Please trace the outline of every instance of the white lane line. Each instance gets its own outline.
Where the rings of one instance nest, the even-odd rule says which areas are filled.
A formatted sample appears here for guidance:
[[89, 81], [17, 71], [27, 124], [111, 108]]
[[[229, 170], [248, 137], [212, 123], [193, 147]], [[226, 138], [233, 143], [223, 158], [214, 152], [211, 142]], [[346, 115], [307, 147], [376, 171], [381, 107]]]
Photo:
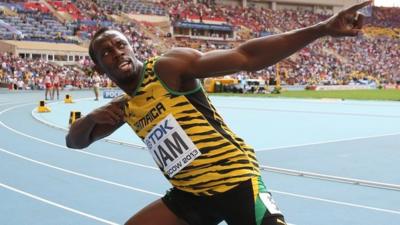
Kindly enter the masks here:
[[[398, 190], [398, 185], [386, 183], [381, 183], [373, 181], [365, 180], [361, 180], [350, 178], [340, 177], [336, 177], [329, 175], [308, 172], [304, 171], [290, 170], [283, 168], [276, 167], [272, 167], [260, 165], [260, 169], [266, 169], [271, 172], [276, 172], [285, 174], [298, 176], [298, 174], [302, 174], [302, 176], [306, 177], [305, 174], [309, 177], [314, 178], [319, 177], [318, 179], [324, 178], [324, 180], [329, 180], [337, 182], [345, 183], [358, 184], [364, 186], [372, 187], [376, 187], [384, 189], [393, 189]], [[118, 159], [81, 150], [70, 149], [63, 145], [56, 144], [21, 132], [9, 127], [0, 121], [0, 125], [8, 129], [13, 132], [40, 142], [55, 146], [56, 147], [83, 154], [90, 155], [95, 157], [113, 161], [126, 164], [135, 166], [154, 170], [159, 171], [157, 167], [147, 165]], [[374, 186], [370, 185], [374, 183]], [[346, 182], [342, 181], [346, 180]], [[375, 184], [379, 184], [378, 186]]]
[[260, 165], [260, 169], [263, 171], [273, 172], [287, 175], [317, 179], [325, 181], [329, 181], [342, 183], [355, 185], [369, 187], [378, 188], [388, 190], [400, 191], [400, 185], [380, 182], [350, 178], [343, 177], [323, 174], [303, 171], [299, 170], [286, 169], [277, 167], [266, 166]]
[[0, 122], [0, 126], [2, 126], [11, 131], [17, 134], [43, 143], [70, 151], [73, 151], [81, 154], [90, 155], [95, 157], [109, 160], [122, 163], [131, 165], [145, 168], [155, 170], [160, 170], [156, 167], [150, 166], [144, 164], [136, 163], [129, 161], [114, 158], [105, 156], [103, 155], [97, 154], [82, 150], [78, 150], [67, 148], [66, 146], [47, 141], [27, 134], [16, 130], [8, 126], [1, 121]]
[[344, 202], [326, 199], [309, 196], [297, 194], [286, 192], [279, 191], [275, 190], [271, 190], [271, 192], [283, 195], [287, 195], [289, 196], [301, 198], [305, 199], [312, 200], [320, 201], [334, 204], [352, 207], [365, 209], [382, 212], [393, 214], [400, 215], [400, 211], [373, 207], [357, 204]]
[[[90, 155], [95, 157], [109, 160], [122, 163], [131, 165], [145, 168], [159, 171], [159, 168], [142, 164], [123, 160], [105, 156], [89, 152], [82, 150], [77, 150], [68, 148], [64, 145], [61, 145], [41, 139], [16, 130], [10, 127], [5, 124], [0, 120], [0, 125], [13, 132], [20, 135], [40, 142], [60, 148], [67, 150], [76, 152], [82, 154]], [[26, 103], [28, 104], [23, 104], [14, 106], [6, 109], [2, 111], [0, 111], [0, 115], [11, 110], [29, 105], [33, 105], [35, 103]]]
[[1, 111], [0, 110], [0, 115], [11, 110], [22, 107], [30, 105], [34, 105], [36, 103], [24, 103], [26, 104], [22, 104], [16, 105], [12, 107], [10, 107]]
[[67, 211], [86, 217], [97, 221], [105, 224], [114, 225], [119, 225], [119, 224], [102, 218], [83, 212], [60, 204], [32, 194], [18, 189], [2, 183], [0, 183], [0, 187], [4, 188], [17, 193], [21, 194], [25, 196], [39, 201]]
[[317, 111], [297, 110], [280, 109], [266, 108], [237, 107], [229, 106], [221, 106], [217, 108], [236, 109], [240, 110], [261, 111], [277, 112], [292, 113], [298, 113], [315, 114], [324, 115], [345, 116], [349, 116], [366, 117], [387, 118], [400, 118], [400, 116], [398, 115], [375, 114], [356, 113], [340, 112]]
[[[372, 187], [384, 189], [389, 189], [398, 190], [398, 185], [386, 183], [381, 183], [373, 181], [365, 180], [360, 180], [351, 178], [341, 177], [309, 172], [304, 171], [292, 170], [276, 167], [272, 167], [260, 165], [260, 168], [267, 171], [289, 175], [299, 176], [299, 174], [304, 177], [309, 177], [314, 179], [327, 180], [337, 182], [355, 184], [362, 186]], [[160, 170], [156, 167], [124, 160], [118, 159], [97, 154], [82, 150], [69, 149], [65, 146], [57, 144], [38, 138], [32, 136], [21, 132], [9, 127], [0, 121], [0, 126], [2, 126], [17, 134], [43, 143], [67, 150], [76, 152], [82, 154], [90, 155], [99, 158], [113, 161], [130, 165], [159, 171]]]
[[[45, 163], [11, 152], [4, 149], [0, 147], [0, 152], [2, 152], [24, 160], [37, 164], [53, 169], [58, 170], [63, 172], [92, 180], [99, 182], [104, 183], [126, 189], [147, 194], [154, 196], [161, 197], [161, 194], [130, 186], [110, 181], [100, 178], [95, 177], [80, 173], [65, 169]], [[378, 211], [391, 214], [395, 214], [400, 215], [400, 211], [393, 210], [380, 208], [361, 205], [352, 203], [337, 201], [310, 196], [297, 194], [293, 193], [285, 192], [275, 190], [271, 190], [271, 192], [294, 197], [312, 200], [326, 202], [334, 204], [347, 206], [352, 207], [365, 209], [374, 211]]]
[[[397, 101], [384, 101], [384, 102], [377, 100], [360, 100], [344, 99], [346, 100], [331, 98], [314, 99], [286, 98], [261, 98], [234, 96], [229, 96], [229, 99], [231, 99], [243, 101], [243, 100], [248, 101], [250, 100], [255, 102], [256, 100], [257, 102], [264, 101], [262, 102], [271, 101], [289, 103], [294, 103], [292, 102], [299, 103], [297, 102], [304, 103], [310, 103], [314, 105], [317, 104], [343, 105], [350, 106], [362, 106], [385, 107], [391, 107], [391, 108], [400, 106]], [[211, 98], [222, 98], [226, 99], [228, 97], [224, 96], [210, 95]], [[215, 105], [218, 106], [220, 105]]]
[[256, 152], [264, 152], [276, 150], [303, 147], [318, 145], [334, 143], [351, 141], [369, 139], [385, 137], [394, 136], [400, 135], [400, 132], [394, 132], [396, 133], [391, 133], [379, 135], [374, 135], [362, 137], [359, 137], [340, 139], [325, 141], [310, 143], [302, 144], [298, 145], [294, 145], [282, 146], [270, 148], [261, 148], [256, 150]]
[[[265, 152], [277, 150], [294, 148], [311, 146], [318, 145], [333, 143], [343, 142], [368, 139], [384, 137], [400, 135], [400, 131], [395, 133], [391, 133], [379, 135], [375, 135], [360, 137], [347, 138], [331, 140], [318, 142], [314, 142], [297, 145], [293, 145], [281, 146], [269, 148], [268, 147], [264, 148], [257, 149], [254, 151], [259, 152]], [[123, 145], [130, 146], [146, 150], [147, 149], [145, 145], [124, 142], [110, 138], [105, 138], [104, 140], [108, 142]], [[35, 108], [31, 113], [34, 118], [40, 122], [51, 127], [53, 127], [61, 130], [68, 131], [68, 129], [66, 128], [50, 122], [38, 117], [35, 112]], [[83, 99], [81, 100], [85, 100], [87, 99]]]
[[[64, 146], [56, 144], [25, 134], [7, 126], [2, 122], [0, 120], [0, 125], [1, 125], [13, 131], [22, 135], [42, 142], [45, 143], [68, 149]], [[115, 161], [119, 161], [123, 163], [127, 163], [133, 165], [135, 165], [151, 169], [158, 170], [158, 168], [144, 165], [142, 164], [131, 163], [131, 162], [120, 160], [111, 158], [109, 159]], [[336, 203], [334, 202], [336, 201], [319, 198], [307, 196], [305, 196], [311, 198], [309, 199], [319, 200], [319, 199], [323, 200], [327, 202]], [[376, 208], [377, 209], [381, 209], [377, 211], [391, 212], [390, 211], [396, 212], [396, 214], [400, 214], [400, 212], [391, 210]], [[342, 202], [345, 205], [357, 207], [358, 206], [357, 204]], [[364, 206], [360, 208], [370, 209], [374, 209], [375, 207]], [[102, 158], [108, 158], [110, 157], [103, 157], [100, 155], [94, 154], [94, 156]], [[297, 197], [303, 196], [304, 195], [299, 195], [288, 193], [288, 195], [290, 194]], [[73, 150], [74, 151], [87, 154], [89, 153], [87, 152]], [[281, 192], [281, 194], [285, 193], [287, 192]], [[0, 116], [2, 113], [4, 112], [0, 112]], [[11, 107], [14, 108], [18, 108], [16, 107]], [[8, 111], [10, 110], [6, 110], [4, 111]], [[277, 192], [278, 194], [278, 191], [274, 191]], [[158, 195], [162, 196], [159, 194], [158, 194]], [[88, 154], [91, 155], [93, 154]], [[358, 205], [361, 206], [363, 205]]]
[[155, 196], [161, 197], [162, 195], [157, 193], [138, 188], [133, 187], [106, 180], [101, 178], [95, 177], [88, 175], [80, 173], [52, 165], [32, 159], [6, 150], [2, 148], [0, 148], [1, 153], [2, 152], [13, 156], [39, 165], [53, 169], [77, 176], [85, 178], [107, 184], [112, 185], [142, 193], [149, 194]]
[[5, 103], [1, 102], [0, 103], [1, 103], [0, 106], [4, 106], [8, 105], [15, 104], [15, 102], [3, 102]]

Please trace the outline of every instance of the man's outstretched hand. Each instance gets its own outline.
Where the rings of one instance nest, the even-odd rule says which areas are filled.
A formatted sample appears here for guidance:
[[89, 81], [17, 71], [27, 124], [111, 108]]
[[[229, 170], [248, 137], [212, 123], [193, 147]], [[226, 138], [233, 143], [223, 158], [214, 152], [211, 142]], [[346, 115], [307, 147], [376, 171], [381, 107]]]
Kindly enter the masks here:
[[365, 2], [358, 4], [352, 6], [348, 8], [341, 11], [322, 23], [324, 27], [324, 31], [326, 35], [329, 35], [334, 37], [357, 36], [361, 30], [363, 26], [365, 16], [361, 14], [357, 11], [373, 3], [370, 1], [365, 1]]

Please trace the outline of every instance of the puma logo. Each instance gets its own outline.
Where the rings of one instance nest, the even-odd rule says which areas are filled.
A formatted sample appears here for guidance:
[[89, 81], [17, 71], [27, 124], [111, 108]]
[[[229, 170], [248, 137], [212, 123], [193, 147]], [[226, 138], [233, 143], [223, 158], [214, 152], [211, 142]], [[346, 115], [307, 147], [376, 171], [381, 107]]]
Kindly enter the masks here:
[[148, 97], [146, 97], [146, 101], [153, 100], [154, 100], [156, 99], [152, 96]]
[[152, 94], [148, 97], [146, 97], [146, 101], [152, 100], [156, 100], [155, 99], [153, 95], [154, 91], [152, 88], [151, 93]]

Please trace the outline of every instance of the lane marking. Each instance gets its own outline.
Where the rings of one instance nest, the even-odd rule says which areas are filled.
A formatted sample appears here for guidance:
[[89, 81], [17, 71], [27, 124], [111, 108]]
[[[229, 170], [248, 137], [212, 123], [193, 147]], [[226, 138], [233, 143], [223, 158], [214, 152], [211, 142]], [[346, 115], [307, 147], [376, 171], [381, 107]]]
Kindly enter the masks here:
[[102, 155], [93, 153], [83, 150], [70, 149], [64, 145], [62, 145], [47, 141], [27, 134], [16, 130], [8, 126], [1, 121], [0, 122], [0, 126], [2, 126], [11, 131], [17, 134], [37, 141], [43, 143], [70, 151], [71, 151], [82, 154], [89, 155], [99, 158], [113, 161], [131, 165], [145, 168], [155, 170], [159, 170], [157, 167], [145, 165], [145, 164], [136, 163], [129, 161], [119, 159]]
[[[0, 152], [11, 155], [18, 158], [43, 166], [70, 174], [85, 178], [99, 182], [104, 183], [122, 188], [155, 196], [159, 197], [163, 196], [161, 194], [130, 186], [111, 181], [106, 180], [101, 178], [95, 177], [88, 175], [69, 170], [42, 162], [11, 152], [4, 149], [0, 147]], [[356, 208], [360, 208], [374, 211], [378, 211], [386, 213], [400, 215], [400, 211], [393, 210], [374, 207], [351, 203], [321, 198], [304, 195], [297, 194], [293, 193], [274, 190], [271, 190], [271, 192], [289, 196], [306, 199], [318, 201], [326, 202], [339, 205], [343, 205]]]
[[[391, 210], [372, 207], [366, 206], [350, 203], [343, 202], [326, 199], [318, 198], [309, 196], [293, 194], [294, 193], [276, 191], [274, 192], [278, 193], [285, 194], [297, 197], [307, 197], [307, 198], [315, 200], [328, 202], [336, 204], [341, 203], [342, 205], [346, 205], [356, 207], [373, 210], [377, 209], [376, 211], [388, 212], [389, 213], [400, 214], [400, 211]], [[32, 136], [24, 134], [24, 136], [26, 135], [27, 137], [29, 136], [36, 140], [40, 140], [43, 142], [47, 143], [51, 143], [41, 139], [33, 137]], [[2, 122], [0, 120], [0, 123], [2, 126], [10, 128]], [[119, 186], [120, 184], [114, 182], [110, 182], [110, 184], [116, 184], [116, 186]], [[126, 188], [131, 186], [124, 185], [121, 185], [121, 187]], [[0, 114], [4, 113], [6, 111], [12, 110], [10, 109], [6, 110], [3, 110]], [[11, 128], [13, 130], [21, 134], [23, 134], [24, 133], [15, 130]], [[161, 196], [161, 194], [156, 193], [152, 193], [158, 196]], [[56, 144], [52, 143], [54, 145], [61, 146], [61, 145]], [[97, 179], [99, 179], [98, 181], [104, 180], [100, 178]], [[18, 107], [12, 107], [13, 109]], [[0, 151], [3, 150], [0, 147]], [[152, 169], [156, 169], [154, 166]], [[90, 179], [90, 176], [88, 176], [88, 179]], [[67, 148], [65, 147], [63, 146], [63, 148]], [[82, 154], [82, 151], [78, 151], [81, 152]]]
[[[344, 183], [362, 186], [384, 189], [399, 191], [400, 189], [399, 185], [387, 183], [377, 182], [373, 181], [350, 178], [335, 176], [323, 174], [309, 172], [296, 170], [292, 170], [283, 168], [260, 165], [260, 169], [271, 172], [295, 176], [300, 176], [305, 177], [322, 180], [326, 180], [335, 182]], [[91, 155], [95, 157], [113, 161], [123, 163], [130, 165], [146, 168], [159, 171], [157, 167], [147, 165], [114, 158], [92, 153], [87, 151], [78, 150], [70, 149], [65, 146], [57, 144], [38, 138], [32, 136], [21, 132], [9, 127], [0, 121], [0, 125], [8, 129], [13, 132], [40, 142], [55, 146], [64, 149], [77, 152], [82, 154]]]
[[31, 198], [44, 203], [73, 213], [92, 219], [105, 224], [114, 225], [119, 225], [119, 224], [102, 218], [83, 212], [66, 206], [52, 201], [46, 199], [32, 194], [10, 186], [2, 183], [0, 183], [0, 187], [4, 188], [11, 191], [18, 193], [25, 196], [29, 198]]
[[300, 198], [311, 200], [320, 201], [334, 204], [352, 207], [359, 208], [376, 211], [388, 213], [393, 214], [400, 215], [400, 211], [373, 207], [357, 204], [339, 201], [315, 197], [297, 194], [292, 193], [288, 192], [279, 191], [275, 190], [270, 190], [274, 193]]
[[316, 114], [323, 115], [327, 115], [344, 116], [348, 116], [367, 117], [388, 118], [396, 118], [396, 119], [400, 118], [400, 116], [396, 115], [378, 114], [355, 113], [339, 112], [316, 111], [298, 110], [277, 109], [269, 108], [254, 108], [248, 107], [250, 108], [242, 107], [224, 106], [220, 106], [217, 108], [236, 109], [240, 110], [261, 111], [277, 112], [296, 113]]
[[0, 106], [4, 106], [8, 105], [15, 104], [15, 102], [3, 102], [5, 103], [1, 102], [0, 103], [1, 103]]
[[[350, 141], [360, 140], [376, 138], [393, 136], [400, 135], [400, 131], [395, 133], [391, 133], [379, 135], [374, 135], [362, 137], [347, 138], [324, 141], [318, 142], [313, 142], [304, 144], [294, 145], [281, 146], [269, 148], [269, 147], [265, 148], [255, 149], [256, 152], [265, 152], [283, 149], [287, 149], [300, 147], [304, 147], [318, 145], [333, 143], [345, 142]], [[138, 148], [142, 150], [147, 150], [146, 146], [144, 145], [129, 143], [110, 138], [105, 138], [104, 141], [111, 143], [127, 146]], [[64, 131], [68, 131], [68, 129], [40, 118], [39, 117], [35, 115], [35, 110], [32, 110], [32, 115], [35, 119], [44, 124]]]
[[112, 185], [134, 191], [152, 195], [160, 197], [164, 195], [138, 188], [125, 185], [110, 181], [100, 178], [84, 174], [70, 170], [59, 167], [29, 158], [6, 150], [2, 148], [0, 148], [1, 153], [2, 152], [13, 156], [33, 163], [46, 167], [60, 171], [65, 173], [70, 174], [92, 180], [107, 184]]
[[379, 135], [373, 135], [369, 136], [361, 137], [348, 138], [340, 139], [325, 141], [309, 143], [296, 145], [278, 146], [279, 147], [265, 148], [257, 149], [256, 152], [264, 152], [276, 150], [303, 147], [318, 145], [328, 144], [333, 143], [343, 142], [359, 140], [369, 139], [385, 137], [394, 136], [400, 135], [400, 132], [394, 132], [396, 133], [391, 133]]
[[[337, 105], [337, 104], [349, 106], [362, 106], [385, 107], [389, 107], [391, 108], [400, 106], [397, 101], [388, 101], [384, 100], [383, 102], [378, 100], [361, 100], [345, 99], [345, 101], [333, 101], [329, 101], [336, 98], [314, 99], [316, 98], [289, 98], [285, 97], [277, 98], [266, 98], [234, 96], [229, 96], [230, 99], [234, 99], [243, 101], [244, 100], [248, 101], [250, 100], [255, 102], [264, 101], [271, 101], [289, 103], [310, 103], [314, 105], [317, 104], [324, 104]], [[210, 95], [211, 98], [216, 98], [225, 99], [228, 97], [224, 96]], [[328, 101], [325, 100], [330, 100]]]
[[[368, 139], [384, 137], [400, 135], [400, 132], [394, 132], [396, 133], [391, 133], [379, 135], [374, 135], [362, 137], [345, 138], [325, 141], [306, 143], [305, 144], [293, 145], [281, 146], [269, 148], [270, 147], [255, 149], [256, 152], [265, 152], [283, 149], [295, 148], [300, 147], [304, 147], [318, 145], [333, 143], [343, 142]], [[116, 144], [129, 146], [142, 149], [147, 150], [146, 146], [145, 145], [130, 143], [125, 142], [110, 138], [106, 138], [102, 140], [112, 143]], [[50, 122], [38, 117], [35, 112], [35, 108], [31, 113], [34, 118], [40, 122], [47, 125], [61, 130], [68, 131], [68, 129], [66, 128]], [[85, 100], [87, 99], [83, 99], [81, 100]]]
[[18, 108], [30, 105], [35, 105], [35, 103], [26, 103], [22, 104], [16, 105], [15, 106], [7, 108], [1, 111], [0, 110], [0, 115], [2, 115], [4, 113], [12, 110]]
[[276, 167], [266, 166], [260, 165], [260, 169], [264, 171], [273, 172], [287, 175], [317, 179], [327, 181], [342, 183], [368, 187], [383, 189], [387, 190], [400, 191], [400, 185], [366, 180], [356, 179], [337, 176], [322, 174], [316, 173], [297, 170], [287, 169]]

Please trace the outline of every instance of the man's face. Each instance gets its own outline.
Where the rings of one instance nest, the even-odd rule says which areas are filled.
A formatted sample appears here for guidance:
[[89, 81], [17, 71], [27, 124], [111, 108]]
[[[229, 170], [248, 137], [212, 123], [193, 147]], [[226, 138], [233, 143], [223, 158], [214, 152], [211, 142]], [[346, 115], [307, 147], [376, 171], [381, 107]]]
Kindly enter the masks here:
[[93, 44], [93, 47], [97, 61], [97, 66], [99, 66], [101, 70], [109, 76], [111, 80], [115, 81], [116, 83], [120, 83], [129, 82], [133, 80], [135, 76], [135, 72], [136, 60], [133, 53], [133, 50], [128, 41], [126, 37], [121, 33], [117, 31], [111, 30], [105, 32], [98, 37], [96, 39]]

